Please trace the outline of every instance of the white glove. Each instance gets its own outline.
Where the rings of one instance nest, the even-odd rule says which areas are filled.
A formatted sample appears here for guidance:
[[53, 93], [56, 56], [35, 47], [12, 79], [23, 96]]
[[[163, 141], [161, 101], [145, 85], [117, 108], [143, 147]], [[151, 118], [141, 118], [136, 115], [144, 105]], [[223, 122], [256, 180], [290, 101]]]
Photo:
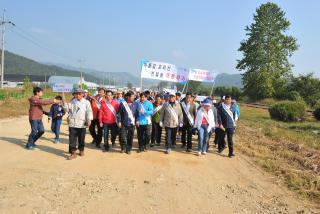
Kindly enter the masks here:
[[159, 123], [160, 128], [161, 127], [163, 127], [163, 122], [161, 120]]
[[180, 123], [179, 126], [182, 127], [183, 127], [183, 123]]

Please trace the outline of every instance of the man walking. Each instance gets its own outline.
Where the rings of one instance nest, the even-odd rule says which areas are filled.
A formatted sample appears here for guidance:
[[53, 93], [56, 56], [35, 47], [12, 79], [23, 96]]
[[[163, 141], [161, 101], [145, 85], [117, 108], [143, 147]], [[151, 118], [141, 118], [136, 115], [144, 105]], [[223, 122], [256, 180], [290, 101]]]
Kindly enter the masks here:
[[80, 89], [75, 89], [74, 92], [75, 99], [72, 100], [71, 103], [66, 103], [63, 105], [65, 110], [68, 114], [69, 132], [69, 151], [71, 154], [68, 159], [71, 160], [77, 158], [76, 152], [78, 143], [78, 148], [80, 152], [79, 156], [84, 156], [85, 139], [86, 129], [91, 123], [93, 116], [91, 106], [88, 100], [84, 98], [84, 90]]
[[139, 114], [138, 120], [136, 122], [138, 138], [138, 142], [139, 146], [138, 153], [142, 152], [143, 151], [147, 151], [147, 145], [148, 145], [150, 141], [151, 129], [151, 117], [153, 113], [153, 106], [151, 102], [147, 100], [147, 95], [143, 92], [144, 93], [140, 93], [140, 98], [137, 102]]
[[181, 129], [182, 133], [181, 139], [182, 143], [181, 149], [182, 148], [184, 148], [187, 144], [187, 152], [191, 152], [192, 150], [192, 134], [193, 129], [194, 121], [197, 111], [196, 105], [190, 101], [192, 101], [192, 94], [189, 92], [187, 92], [185, 97], [183, 101], [181, 103], [181, 107], [183, 114], [183, 125]]
[[175, 145], [176, 139], [177, 130], [179, 126], [182, 127], [183, 123], [183, 116], [182, 111], [180, 105], [176, 100], [175, 94], [174, 93], [170, 93], [168, 102], [164, 104], [161, 110], [160, 117], [160, 126], [165, 128], [166, 136], [166, 154], [170, 154], [172, 147], [172, 145]]
[[134, 94], [132, 91], [128, 91], [125, 95], [125, 100], [122, 101], [119, 108], [118, 119], [118, 126], [120, 130], [120, 137], [121, 153], [127, 152], [125, 153], [130, 154], [131, 154], [132, 147], [134, 135], [134, 128], [136, 119], [139, 117], [139, 114], [136, 103], [134, 102], [134, 98], [135, 98]]

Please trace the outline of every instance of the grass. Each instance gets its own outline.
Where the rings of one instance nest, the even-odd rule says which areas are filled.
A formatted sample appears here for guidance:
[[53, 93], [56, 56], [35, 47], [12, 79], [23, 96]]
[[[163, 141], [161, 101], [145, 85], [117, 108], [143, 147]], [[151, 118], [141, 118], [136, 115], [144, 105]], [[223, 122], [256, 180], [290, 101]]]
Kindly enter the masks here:
[[313, 121], [287, 123], [271, 120], [267, 110], [241, 106], [241, 118], [237, 132], [237, 143], [240, 151], [251, 158], [260, 166], [265, 170], [275, 175], [291, 190], [297, 193], [301, 197], [320, 204], [320, 126], [319, 122]]
[[[3, 89], [5, 90], [0, 90], [0, 119], [5, 118], [13, 117], [17, 117], [25, 115], [28, 115], [29, 105], [29, 103], [28, 98], [32, 96], [32, 92], [31, 91], [25, 92], [21, 89]], [[48, 89], [44, 91], [44, 95], [43, 98], [46, 99], [51, 99], [55, 97], [59, 93], [54, 93], [50, 90]], [[71, 95], [70, 94], [66, 94], [66, 98], [68, 101], [71, 97]], [[44, 106], [44, 110], [48, 111], [49, 110], [49, 106]]]

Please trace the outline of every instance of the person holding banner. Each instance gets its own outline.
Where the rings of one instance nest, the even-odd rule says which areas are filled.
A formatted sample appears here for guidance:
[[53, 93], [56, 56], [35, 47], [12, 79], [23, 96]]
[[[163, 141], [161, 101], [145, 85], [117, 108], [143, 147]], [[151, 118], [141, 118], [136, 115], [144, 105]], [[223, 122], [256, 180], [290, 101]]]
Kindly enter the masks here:
[[235, 156], [233, 150], [233, 135], [236, 127], [236, 123], [238, 119], [238, 117], [236, 111], [235, 106], [231, 104], [231, 97], [232, 96], [229, 95], [225, 96], [225, 102], [221, 104], [218, 108], [218, 121], [221, 131], [218, 142], [218, 153], [222, 153], [225, 147], [224, 142], [225, 135], [227, 135], [228, 146], [229, 152], [228, 157], [231, 158]]
[[97, 148], [100, 148], [100, 145], [102, 141], [102, 136], [103, 130], [101, 126], [100, 126], [98, 114], [101, 107], [101, 103], [105, 102], [105, 89], [103, 88], [98, 88], [98, 95], [90, 97], [89, 99], [91, 104], [91, 106], [93, 113], [93, 119], [89, 128], [90, 133], [93, 139], [92, 144], [95, 144]]
[[135, 98], [134, 94], [132, 91], [128, 91], [125, 95], [125, 100], [121, 101], [119, 109], [118, 118], [118, 126], [120, 130], [120, 137], [121, 153], [127, 152], [125, 153], [130, 154], [131, 154], [132, 147], [134, 135], [134, 128], [136, 119], [139, 117], [139, 114], [136, 103], [134, 102], [134, 98]]
[[161, 110], [160, 115], [160, 121], [159, 123], [160, 127], [164, 127], [165, 128], [166, 136], [166, 154], [170, 154], [172, 147], [172, 145], [175, 145], [176, 140], [177, 130], [179, 126], [182, 127], [183, 125], [183, 115], [180, 104], [176, 101], [175, 93], [171, 92], [169, 94], [169, 98], [168, 102], [164, 104]]
[[192, 102], [192, 94], [189, 92], [187, 92], [185, 97], [183, 101], [180, 103], [183, 114], [183, 127], [181, 128], [182, 134], [181, 138], [182, 144], [181, 148], [184, 148], [187, 144], [187, 152], [191, 152], [192, 150], [192, 134], [194, 122], [195, 116], [196, 118], [197, 109], [196, 105], [193, 103]]
[[[86, 129], [91, 123], [93, 116], [91, 107], [90, 102], [83, 97], [85, 91], [81, 89], [75, 89], [73, 94], [76, 98], [71, 101], [71, 103], [63, 103], [63, 107], [68, 114], [69, 136], [69, 152], [72, 154], [67, 159], [71, 160], [77, 157], [76, 150], [79, 149], [80, 153], [79, 155], [82, 156], [84, 155], [85, 139]], [[78, 143], [78, 148], [77, 146]]]
[[151, 102], [147, 100], [147, 95], [143, 92], [141, 93], [140, 94], [140, 98], [136, 103], [138, 107], [138, 112], [139, 112], [138, 116], [138, 120], [136, 122], [138, 138], [138, 142], [139, 146], [138, 153], [139, 153], [143, 151], [147, 151], [147, 147], [150, 141], [151, 133], [151, 127], [152, 129], [151, 122], [151, 117], [153, 113], [153, 106]]
[[151, 145], [149, 146], [153, 147], [156, 141], [156, 145], [159, 146], [160, 146], [161, 141], [162, 127], [161, 128], [159, 124], [160, 120], [160, 111], [163, 105], [162, 104], [162, 98], [160, 94], [157, 94], [155, 97], [155, 101], [153, 105], [154, 109], [152, 117], [152, 128], [151, 141]]
[[108, 152], [110, 150], [109, 143], [109, 130], [111, 133], [111, 139], [112, 145], [115, 145], [115, 142], [118, 131], [117, 120], [117, 113], [119, 109], [119, 105], [121, 105], [114, 99], [113, 98], [113, 93], [111, 90], [107, 90], [106, 93], [106, 98], [105, 102], [102, 102], [101, 105], [99, 112], [99, 119], [100, 127], [103, 127], [104, 137], [104, 152]]
[[211, 100], [207, 99], [206, 99], [202, 101], [202, 106], [197, 113], [194, 126], [198, 131], [198, 156], [202, 155], [206, 155], [208, 142], [210, 133], [215, 126], [214, 114], [213, 113], [211, 109]]

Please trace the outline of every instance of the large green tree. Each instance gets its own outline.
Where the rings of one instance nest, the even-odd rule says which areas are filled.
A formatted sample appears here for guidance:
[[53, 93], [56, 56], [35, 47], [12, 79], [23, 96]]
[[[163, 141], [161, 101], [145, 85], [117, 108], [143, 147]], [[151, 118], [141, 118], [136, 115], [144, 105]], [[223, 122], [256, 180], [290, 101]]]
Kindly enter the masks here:
[[245, 29], [248, 38], [246, 40], [242, 41], [239, 49], [243, 54], [243, 58], [238, 60], [237, 69], [245, 71], [242, 78], [244, 86], [244, 93], [250, 98], [255, 100], [262, 99], [274, 96], [277, 90], [282, 88], [291, 74], [291, 69], [293, 65], [289, 63], [288, 59], [298, 47], [297, 42], [295, 38], [286, 34], [286, 31], [289, 29], [290, 23], [285, 17], [285, 13], [277, 4], [268, 2], [257, 8], [253, 23]]

